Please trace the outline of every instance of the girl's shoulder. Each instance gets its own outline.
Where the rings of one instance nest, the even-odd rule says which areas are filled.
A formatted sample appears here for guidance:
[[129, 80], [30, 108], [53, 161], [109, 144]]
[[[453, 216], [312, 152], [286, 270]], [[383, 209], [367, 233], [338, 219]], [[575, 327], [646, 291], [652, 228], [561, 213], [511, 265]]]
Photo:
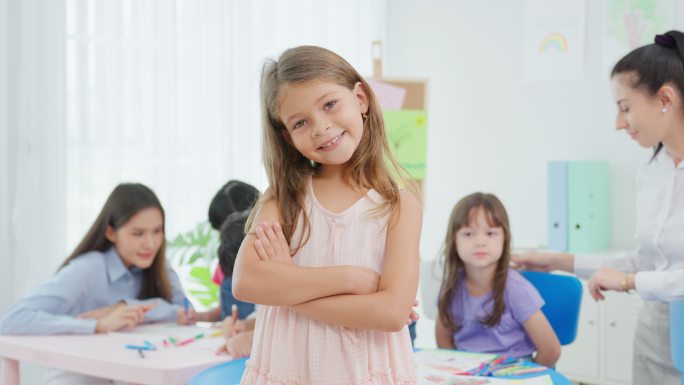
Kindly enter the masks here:
[[513, 294], [516, 294], [528, 292], [536, 292], [537, 290], [518, 270], [514, 269], [508, 269], [508, 277], [506, 280], [506, 292]]
[[398, 194], [398, 202], [397, 207], [403, 216], [405, 209], [409, 215], [418, 215], [422, 216], [422, 203], [416, 195], [410, 191], [405, 189], [399, 189]]
[[538, 291], [521, 273], [514, 269], [509, 269], [506, 283], [505, 296], [506, 302], [517, 302], [519, 301], [537, 303], [544, 303]]

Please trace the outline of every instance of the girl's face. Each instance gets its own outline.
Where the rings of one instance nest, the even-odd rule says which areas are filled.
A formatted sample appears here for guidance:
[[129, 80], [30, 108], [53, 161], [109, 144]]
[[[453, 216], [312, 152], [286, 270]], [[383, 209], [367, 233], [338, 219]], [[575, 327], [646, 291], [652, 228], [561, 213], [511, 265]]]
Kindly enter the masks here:
[[155, 207], [151, 207], [142, 210], [133, 216], [122, 226], [115, 231], [111, 226], [107, 228], [106, 235], [107, 239], [113, 243], [125, 266], [129, 268], [134, 266], [143, 269], [149, 268], [152, 264], [164, 240], [163, 223], [163, 219], [161, 211]]
[[475, 208], [472, 210], [477, 210], [474, 216], [471, 211], [471, 222], [457, 230], [454, 239], [457, 252], [467, 268], [488, 268], [496, 265], [503, 253], [504, 241], [504, 231], [502, 227], [494, 227], [489, 225], [485, 211], [481, 208]]
[[368, 111], [368, 98], [360, 82], [351, 90], [334, 82], [326, 81], [310, 81], [299, 84], [287, 84], [280, 89], [279, 100], [280, 117], [286, 128], [283, 134], [290, 143], [305, 157], [323, 165], [341, 165], [347, 162], [352, 156], [359, 144], [363, 133], [363, 121], [362, 114]]
[[641, 89], [635, 89], [631, 86], [634, 74], [628, 73], [614, 75], [611, 81], [613, 94], [618, 110], [616, 121], [616, 129], [626, 131], [641, 147], [650, 148], [664, 141], [667, 135], [671, 120], [674, 115], [674, 111], [663, 112], [663, 108], [673, 109], [668, 106], [667, 97], [663, 98], [662, 89], [655, 96], [650, 96]]

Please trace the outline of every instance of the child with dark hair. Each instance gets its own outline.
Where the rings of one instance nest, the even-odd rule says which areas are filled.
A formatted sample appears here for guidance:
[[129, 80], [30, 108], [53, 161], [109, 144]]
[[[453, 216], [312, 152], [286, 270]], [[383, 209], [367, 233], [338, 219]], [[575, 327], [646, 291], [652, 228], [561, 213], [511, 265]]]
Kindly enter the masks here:
[[245, 224], [253, 205], [260, 196], [259, 191], [254, 187], [246, 183], [235, 180], [229, 180], [216, 194], [212, 200], [209, 209], [209, 220], [213, 228], [219, 230], [220, 244], [218, 250], [218, 257], [219, 263], [213, 281], [221, 286], [220, 295], [220, 306], [205, 312], [198, 313], [196, 319], [200, 321], [212, 322], [223, 321], [223, 329], [227, 344], [218, 351], [225, 352], [236, 358], [244, 355], [248, 355], [251, 350], [252, 335], [251, 331], [254, 325], [254, 319], [247, 319], [255, 310], [255, 304], [239, 301], [233, 296], [231, 287], [233, 270], [238, 250], [245, 236]]
[[230, 180], [216, 193], [211, 202], [209, 207], [208, 214], [209, 222], [214, 229], [219, 230], [221, 226], [226, 219], [228, 215], [250, 209], [254, 206], [260, 195], [259, 191], [254, 186], [237, 180]]
[[501, 354], [518, 358], [529, 358], [547, 367], [553, 367], [560, 356], [560, 343], [549, 323], [540, 309], [545, 303], [535, 288], [516, 271], [509, 268], [511, 236], [508, 216], [502, 202], [493, 194], [475, 193], [462, 198], [452, 210], [443, 248], [444, 268], [438, 306], [439, 310], [436, 326], [436, 339], [439, 348], [458, 349], [475, 352]]

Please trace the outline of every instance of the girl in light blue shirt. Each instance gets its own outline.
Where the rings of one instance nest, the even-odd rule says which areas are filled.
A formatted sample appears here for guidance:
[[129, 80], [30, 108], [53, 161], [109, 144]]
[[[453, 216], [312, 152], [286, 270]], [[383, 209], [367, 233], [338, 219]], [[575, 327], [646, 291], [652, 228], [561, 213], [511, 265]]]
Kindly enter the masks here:
[[[178, 276], [166, 262], [165, 253], [164, 211], [154, 192], [142, 184], [120, 184], [113, 190], [97, 218], [83, 239], [53, 277], [11, 307], [0, 322], [0, 334], [11, 335], [40, 335], [105, 333], [135, 326], [142, 323], [175, 321], [184, 325], [190, 321], [183, 307], [184, 295]], [[51, 383], [112, 383], [111, 381], [54, 371]]]

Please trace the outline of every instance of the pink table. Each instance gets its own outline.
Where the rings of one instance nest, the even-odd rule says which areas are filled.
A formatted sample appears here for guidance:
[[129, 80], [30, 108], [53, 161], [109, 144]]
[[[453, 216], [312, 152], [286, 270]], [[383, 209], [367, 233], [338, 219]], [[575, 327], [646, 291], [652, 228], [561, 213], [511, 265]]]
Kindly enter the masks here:
[[160, 348], [155, 351], [144, 351], [145, 358], [141, 358], [136, 350], [124, 349], [125, 344], [140, 344], [139, 340], [135, 340], [128, 336], [109, 334], [110, 335], [69, 336], [0, 336], [0, 385], [19, 385], [19, 361], [29, 362], [74, 372], [138, 384], [158, 385], [165, 384], [173, 385], [187, 384], [190, 378], [203, 369], [230, 360], [228, 356], [217, 356], [209, 349], [195, 346], [191, 344], [181, 347]]

